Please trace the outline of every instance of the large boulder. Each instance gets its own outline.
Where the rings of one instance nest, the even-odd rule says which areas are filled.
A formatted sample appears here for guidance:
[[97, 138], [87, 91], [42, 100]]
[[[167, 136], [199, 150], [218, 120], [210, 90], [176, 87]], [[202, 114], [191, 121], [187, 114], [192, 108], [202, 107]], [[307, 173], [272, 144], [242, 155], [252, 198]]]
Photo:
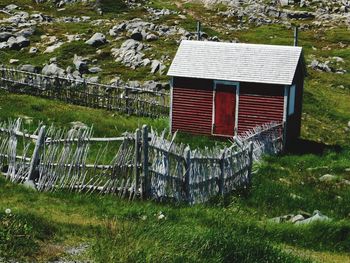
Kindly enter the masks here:
[[7, 41], [8, 46], [10, 49], [19, 50], [30, 45], [30, 40], [23, 36], [19, 36], [17, 37], [10, 37]]
[[107, 43], [106, 36], [101, 33], [95, 33], [90, 39], [85, 42], [85, 43], [96, 47], [104, 44]]
[[75, 54], [73, 59], [73, 63], [78, 71], [82, 74], [85, 73], [87, 73], [89, 69], [88, 68], [87, 60], [84, 58], [80, 56], [78, 56]]
[[51, 63], [51, 64], [45, 66], [42, 70], [42, 74], [47, 75], [59, 76], [63, 76], [65, 75], [65, 71], [61, 68], [55, 63]]
[[9, 38], [13, 36], [13, 34], [9, 32], [0, 32], [0, 42], [4, 42], [8, 40]]

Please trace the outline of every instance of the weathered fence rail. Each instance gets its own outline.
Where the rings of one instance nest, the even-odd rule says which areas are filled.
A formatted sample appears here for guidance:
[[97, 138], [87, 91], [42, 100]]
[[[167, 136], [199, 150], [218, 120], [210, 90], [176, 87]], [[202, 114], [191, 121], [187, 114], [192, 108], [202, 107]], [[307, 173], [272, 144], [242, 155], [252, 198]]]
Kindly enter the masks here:
[[[238, 144], [234, 144], [227, 148], [201, 149], [191, 150], [187, 145], [174, 143], [175, 134], [172, 140], [166, 140], [164, 133], [159, 135], [153, 130], [149, 131], [146, 126], [132, 134], [127, 134], [123, 137], [107, 138], [92, 138], [92, 128], [71, 129], [67, 131], [50, 127], [40, 126], [33, 135], [22, 132], [21, 119], [7, 123], [0, 123], [0, 168], [7, 178], [15, 182], [25, 182], [40, 191], [54, 191], [58, 189], [90, 193], [96, 191], [102, 194], [114, 194], [131, 200], [135, 198], [148, 198], [163, 201], [187, 202], [191, 204], [204, 202], [216, 195], [223, 195], [239, 189], [248, 187], [251, 182], [253, 160], [257, 160], [265, 153], [277, 153], [282, 150], [281, 125], [271, 124], [255, 129], [255, 132], [237, 139]], [[112, 148], [118, 147], [117, 152], [111, 152], [108, 148], [109, 143], [114, 143]], [[113, 159], [103, 163], [104, 156], [114, 154]], [[98, 143], [98, 151], [92, 148]]]
[[88, 82], [81, 80], [67, 77], [43, 75], [9, 68], [0, 67], [0, 88], [9, 92], [25, 94], [64, 101], [68, 103], [95, 108], [102, 108], [108, 110], [121, 112], [134, 115], [155, 117], [168, 115], [169, 109], [169, 92], [161, 91], [130, 87], [126, 85], [122, 86], [109, 85], [97, 83]]

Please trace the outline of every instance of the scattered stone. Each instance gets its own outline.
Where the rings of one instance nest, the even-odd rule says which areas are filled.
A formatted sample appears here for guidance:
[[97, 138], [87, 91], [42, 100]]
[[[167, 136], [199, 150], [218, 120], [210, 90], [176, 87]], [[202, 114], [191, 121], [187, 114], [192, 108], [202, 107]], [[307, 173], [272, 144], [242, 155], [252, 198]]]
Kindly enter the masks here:
[[16, 36], [22, 36], [27, 38], [28, 37], [29, 37], [35, 33], [35, 28], [31, 27], [27, 28], [21, 30], [16, 33]]
[[87, 78], [86, 81], [92, 83], [98, 83], [99, 81], [99, 77], [98, 76], [94, 76], [94, 77]]
[[165, 67], [159, 60], [153, 60], [151, 66], [151, 73], [154, 74], [158, 72], [159, 72], [160, 75], [163, 74], [163, 69], [164, 71]]
[[268, 220], [269, 222], [276, 223], [288, 223], [286, 222], [292, 223], [297, 225], [302, 224], [308, 224], [319, 221], [328, 221], [332, 220], [328, 217], [324, 215], [319, 211], [315, 210], [311, 216], [309, 213], [301, 212], [297, 215], [291, 214], [281, 216], [272, 218]]
[[24, 64], [24, 65], [19, 66], [18, 70], [19, 68], [19, 70], [33, 73], [37, 73], [38, 72], [38, 68], [32, 65], [28, 64]]
[[42, 70], [42, 74], [47, 75], [60, 76], [64, 76], [65, 71], [61, 68], [55, 63], [51, 63], [53, 64], [45, 65], [44, 68]]
[[103, 70], [99, 67], [91, 67], [93, 68], [89, 68], [88, 71], [91, 73], [97, 73], [102, 71]]
[[85, 43], [96, 47], [104, 44], [107, 43], [106, 36], [101, 33], [95, 33], [90, 39], [85, 42]]
[[74, 64], [76, 68], [81, 74], [86, 73], [89, 71], [87, 63], [87, 59], [80, 56], [78, 56], [75, 54], [74, 53], [73, 64]]
[[11, 64], [15, 64], [19, 62], [19, 60], [17, 59], [10, 59], [9, 62]]
[[290, 222], [294, 224], [295, 223], [299, 221], [305, 220], [304, 216], [299, 214], [295, 216], [290, 219]]
[[80, 121], [72, 121], [74, 122], [70, 122], [70, 124], [72, 127], [72, 129], [77, 129], [75, 130], [82, 129], [87, 129], [88, 127], [86, 124]]
[[11, 37], [13, 37], [13, 34], [9, 32], [0, 32], [0, 42], [4, 42], [6, 41]]
[[337, 176], [329, 174], [326, 174], [322, 176], [319, 178], [319, 181], [324, 182], [329, 182], [337, 180], [338, 178]]
[[48, 46], [44, 52], [45, 53], [50, 53], [54, 52], [57, 48], [61, 47], [64, 43], [65, 42], [58, 42], [50, 46]]
[[38, 48], [34, 47], [32, 47], [29, 49], [29, 53], [32, 54], [34, 54], [38, 52]]
[[140, 32], [136, 32], [132, 34], [131, 34], [130, 38], [137, 41], [142, 41], [143, 40], [143, 36]]
[[5, 11], [10, 12], [11, 12], [18, 8], [18, 6], [14, 4], [11, 4], [7, 5], [4, 9]]
[[57, 58], [55, 57], [53, 57], [49, 59], [49, 63], [51, 64], [52, 63], [57, 63]]
[[21, 49], [30, 45], [30, 40], [23, 36], [19, 36], [17, 37], [10, 37], [7, 41], [8, 47], [11, 49], [17, 50], [21, 50]]
[[315, 210], [312, 216], [306, 219], [298, 221], [294, 224], [309, 224], [315, 222], [321, 222], [328, 221], [332, 220], [328, 217], [322, 214], [319, 210]]
[[27, 180], [22, 184], [27, 188], [35, 190], [37, 189], [35, 183], [31, 180]]
[[149, 41], [154, 41], [159, 39], [160, 38], [156, 35], [154, 34], [149, 34], [147, 35], [146, 36], [146, 40]]

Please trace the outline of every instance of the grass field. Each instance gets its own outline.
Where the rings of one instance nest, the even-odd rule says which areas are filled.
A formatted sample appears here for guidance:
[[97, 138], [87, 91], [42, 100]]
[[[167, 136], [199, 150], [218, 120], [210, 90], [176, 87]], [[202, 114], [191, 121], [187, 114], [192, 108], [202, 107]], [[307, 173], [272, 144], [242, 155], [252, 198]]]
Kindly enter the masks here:
[[[291, 151], [281, 156], [266, 157], [262, 163], [255, 166], [252, 189], [221, 198], [216, 198], [205, 204], [191, 207], [181, 204], [161, 204], [151, 201], [142, 201], [129, 202], [113, 196], [89, 195], [64, 192], [39, 193], [14, 184], [0, 177], [0, 261], [14, 259], [31, 262], [47, 262], [64, 258], [68, 261], [123, 262], [350, 262], [350, 146], [350, 132], [345, 129], [350, 121], [350, 75], [318, 72], [308, 68], [303, 101], [302, 139]], [[135, 117], [107, 111], [65, 104], [61, 102], [0, 91], [0, 121], [21, 117], [27, 130], [34, 131], [40, 121], [68, 129], [75, 120], [94, 127], [94, 135], [100, 137], [114, 137], [141, 127], [145, 123], [159, 131], [169, 128], [167, 117], [156, 119]], [[180, 26], [193, 30], [197, 19], [201, 19], [209, 36], [217, 35], [224, 39], [238, 39], [245, 43], [292, 44], [292, 32], [279, 25], [254, 27], [249, 30], [225, 33], [224, 21], [215, 16], [215, 10], [205, 9], [197, 3], [178, 3], [182, 1], [153, 1], [152, 7], [165, 7], [175, 10], [181, 9], [188, 17], [178, 22]], [[56, 56], [64, 67], [71, 65], [71, 54], [88, 55], [99, 60], [103, 69], [102, 79], [106, 80], [119, 73], [123, 79], [145, 79], [168, 80], [165, 76], [151, 76], [143, 69], [130, 70], [114, 62], [107, 47], [102, 48], [100, 55], [81, 41], [63, 45], [52, 54], [28, 55], [26, 49], [20, 52], [0, 51], [0, 62], [6, 64], [10, 58], [17, 58], [24, 62], [39, 65], [46, 63], [51, 56]], [[343, 68], [350, 72], [350, 40], [347, 28], [335, 27], [322, 31], [308, 30], [300, 32], [300, 43], [304, 48], [306, 64], [310, 63], [314, 57], [323, 61], [335, 56], [344, 58]], [[286, 214], [310, 213], [317, 209], [333, 220], [303, 226], [272, 223], [267, 219]], [[114, 24], [122, 20], [145, 15], [141, 9], [126, 10], [122, 1], [101, 1], [105, 17]], [[85, 37], [92, 33], [87, 24], [78, 23], [73, 26], [66, 24], [56, 24], [39, 28], [39, 33], [57, 34], [59, 39], [65, 33], [82, 33]], [[91, 4], [69, 6], [64, 13], [57, 12], [48, 2], [37, 10], [56, 16], [82, 14], [99, 18]], [[176, 140], [197, 147], [220, 145], [227, 143], [204, 137], [179, 134]], [[177, 46], [174, 38], [166, 42], [161, 41], [150, 44], [161, 54], [174, 54]], [[325, 174], [335, 175], [337, 179], [330, 182], [323, 182], [318, 179]], [[20, 0], [24, 10], [29, 10], [33, 2], [26, 0]], [[175, 22], [175, 16], [161, 22], [171, 25]], [[84, 247], [81, 253], [70, 253], [70, 249]], [[34, 35], [31, 40], [35, 43], [39, 42], [39, 35]], [[108, 27], [101, 26], [101, 31], [106, 31]], [[5, 0], [0, 7], [12, 1]], [[158, 219], [160, 214], [165, 215], [164, 219]], [[11, 209], [11, 214], [6, 213], [5, 209]], [[113, 45], [120, 44], [118, 39]]]

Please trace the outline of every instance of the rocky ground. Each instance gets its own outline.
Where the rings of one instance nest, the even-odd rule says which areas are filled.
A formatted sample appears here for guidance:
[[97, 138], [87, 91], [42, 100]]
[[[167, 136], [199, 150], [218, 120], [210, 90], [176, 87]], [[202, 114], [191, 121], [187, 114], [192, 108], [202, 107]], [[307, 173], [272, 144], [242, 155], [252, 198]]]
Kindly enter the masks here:
[[[38, 1], [34, 2], [22, 0], [12, 4], [0, 4], [0, 40], [1, 64], [16, 67], [22, 70], [50, 75], [56, 75], [93, 82], [108, 82], [118, 84], [127, 84], [131, 86], [164, 87], [167, 80], [165, 74], [179, 42], [184, 39], [196, 39], [196, 19], [201, 20], [209, 32], [201, 32], [202, 39], [216, 41], [241, 41], [232, 35], [238, 31], [245, 31], [256, 26], [278, 24], [290, 29], [297, 24], [301, 30], [323, 31], [336, 26], [350, 27], [350, 1], [301, 1], [293, 5], [282, 5], [277, 1], [234, 1], [225, 0], [219, 1], [211, 0], [203, 2], [211, 16], [205, 17], [195, 10], [201, 5], [196, 1], [175, 1], [166, 8], [160, 8], [160, 1], [134, 1], [120, 2], [116, 12], [103, 11], [107, 8], [98, 1]], [[347, 72], [342, 66], [344, 62], [339, 56], [322, 59], [313, 56], [308, 62], [311, 69], [342, 74]]]

